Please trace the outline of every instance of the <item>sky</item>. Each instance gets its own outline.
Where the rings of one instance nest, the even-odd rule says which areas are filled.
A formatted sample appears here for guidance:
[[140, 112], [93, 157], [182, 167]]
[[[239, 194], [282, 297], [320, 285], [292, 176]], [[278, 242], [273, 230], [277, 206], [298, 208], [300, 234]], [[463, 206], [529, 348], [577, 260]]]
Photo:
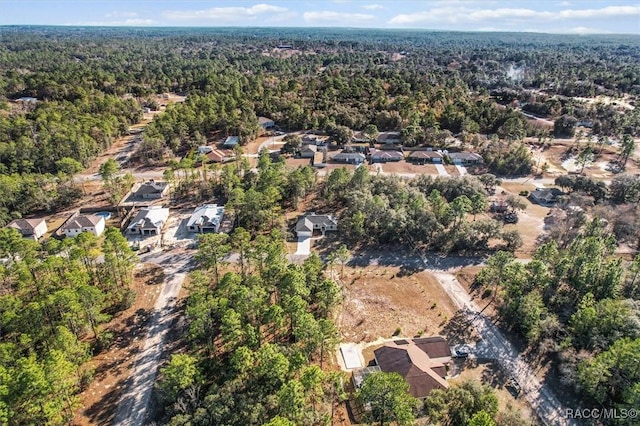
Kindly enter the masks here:
[[640, 0], [579, 0], [517, 0], [505, 1], [483, 0], [433, 0], [429, 1], [379, 0], [329, 0], [321, 1], [287, 0], [230, 1], [220, 0], [198, 1], [178, 0], [0, 0], [0, 25], [75, 25], [98, 26], [164, 26], [197, 27], [237, 26], [242, 27], [334, 27], [401, 28], [462, 31], [512, 31], [585, 34], [608, 33], [640, 34]]

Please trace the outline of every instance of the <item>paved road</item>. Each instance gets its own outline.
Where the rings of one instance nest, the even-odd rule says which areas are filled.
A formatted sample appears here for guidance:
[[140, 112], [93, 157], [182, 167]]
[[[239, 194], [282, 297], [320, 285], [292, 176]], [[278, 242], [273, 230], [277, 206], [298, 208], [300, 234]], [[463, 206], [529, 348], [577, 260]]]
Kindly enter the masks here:
[[121, 397], [117, 411], [113, 421], [113, 425], [122, 426], [141, 426], [146, 424], [150, 400], [156, 377], [158, 366], [163, 354], [163, 349], [170, 326], [178, 315], [176, 300], [185, 277], [191, 266], [192, 254], [182, 249], [177, 249], [163, 253], [150, 253], [141, 256], [141, 261], [158, 264], [164, 268], [165, 280], [155, 305], [148, 328], [143, 349], [136, 357], [133, 368]]
[[541, 382], [536, 376], [534, 372], [518, 351], [493, 323], [488, 317], [480, 313], [480, 309], [452, 273], [440, 271], [431, 271], [457, 306], [465, 311], [483, 340], [480, 344], [483, 354], [488, 357], [497, 360], [509, 374], [516, 378], [522, 387], [522, 393], [544, 424], [556, 426], [572, 426], [576, 424], [573, 420], [564, 418], [565, 408], [560, 401], [552, 392], [547, 385]]

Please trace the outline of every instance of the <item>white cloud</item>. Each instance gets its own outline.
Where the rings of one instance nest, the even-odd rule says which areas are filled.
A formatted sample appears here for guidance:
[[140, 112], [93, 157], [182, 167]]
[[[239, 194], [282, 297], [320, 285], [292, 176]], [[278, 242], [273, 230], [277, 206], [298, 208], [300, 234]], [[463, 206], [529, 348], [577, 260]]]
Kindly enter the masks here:
[[157, 23], [151, 19], [131, 18], [123, 20], [99, 21], [94, 21], [78, 22], [68, 25], [87, 26], [149, 26]]
[[245, 19], [255, 19], [258, 17], [272, 16], [278, 14], [288, 12], [287, 8], [266, 4], [257, 4], [250, 7], [216, 7], [203, 10], [167, 11], [163, 12], [163, 16], [169, 19], [182, 20], [197, 20], [214, 19], [217, 21], [223, 21], [227, 22]]
[[116, 11], [105, 14], [105, 18], [127, 18], [125, 19], [136, 18], [139, 14], [135, 12], [129, 12]]
[[333, 24], [347, 24], [356, 25], [360, 23], [369, 22], [375, 19], [375, 16], [369, 14], [349, 13], [344, 13], [333, 11], [312, 11], [303, 13], [303, 17], [306, 22], [312, 24], [328, 23]]
[[362, 8], [368, 10], [376, 10], [385, 9], [385, 7], [379, 4], [370, 4], [366, 5], [363, 5]]
[[610, 31], [594, 28], [592, 28], [581, 26], [577, 27], [571, 28], [566, 31], [566, 32], [572, 34], [610, 34], [611, 32]]
[[523, 8], [509, 8], [481, 9], [465, 7], [441, 7], [422, 12], [396, 15], [389, 20], [389, 24], [396, 25], [408, 25], [426, 23], [475, 23], [500, 20], [507, 21], [527, 22], [532, 20], [543, 21], [578, 19], [587, 19], [607, 17], [640, 15], [640, 6], [610, 6], [599, 9], [567, 9], [556, 12], [544, 11], [539, 11]]
[[565, 7], [567, 7], [571, 5], [571, 2], [567, 1], [562, 1], [558, 3], [558, 6]]

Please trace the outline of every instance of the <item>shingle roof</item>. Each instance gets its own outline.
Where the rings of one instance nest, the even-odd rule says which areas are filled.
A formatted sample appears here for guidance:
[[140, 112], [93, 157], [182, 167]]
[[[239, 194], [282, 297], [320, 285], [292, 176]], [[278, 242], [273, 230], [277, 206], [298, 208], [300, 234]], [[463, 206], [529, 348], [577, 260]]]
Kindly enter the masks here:
[[404, 154], [398, 151], [392, 151], [376, 150], [371, 154], [371, 158], [374, 159], [400, 159], [404, 158]]
[[436, 158], [443, 158], [442, 154], [436, 151], [414, 151], [409, 154], [409, 158], [423, 158], [427, 159]]
[[332, 160], [341, 161], [345, 161], [353, 159], [357, 159], [362, 161], [363, 163], [365, 159], [366, 158], [364, 154], [358, 153], [348, 153], [342, 152], [337, 154], [332, 157]]
[[95, 215], [80, 215], [70, 220], [63, 226], [63, 230], [72, 229], [81, 229], [87, 227], [94, 227], [102, 220], [104, 220], [104, 217]]
[[425, 398], [432, 389], [445, 389], [449, 386], [444, 378], [446, 374], [446, 367], [444, 363], [449, 361], [451, 354], [448, 344], [444, 338], [438, 337], [390, 342], [374, 351], [375, 357], [381, 370], [385, 372], [395, 372], [401, 375], [409, 385], [411, 394], [417, 398]]
[[224, 144], [224, 146], [234, 146], [239, 144], [239, 137], [237, 136], [229, 136], [225, 139]]
[[474, 161], [481, 161], [484, 159], [479, 154], [466, 152], [458, 152], [456, 153], [448, 153], [449, 158], [453, 160], [457, 159], [461, 160]]
[[296, 226], [296, 232], [302, 231], [303, 232], [308, 232], [313, 230], [315, 225], [326, 226], [337, 225], [337, 220], [333, 216], [329, 215], [311, 213], [299, 217]]
[[141, 209], [129, 225], [128, 229], [136, 228], [149, 229], [155, 229], [161, 226], [167, 220], [169, 213], [169, 209], [156, 206]]
[[136, 194], [142, 195], [145, 194], [156, 194], [161, 193], [165, 190], [168, 185], [168, 182], [154, 181], [149, 181], [142, 184], [136, 192]]
[[37, 226], [42, 223], [46, 219], [27, 219], [22, 218], [18, 219], [15, 219], [6, 226], [8, 227], [24, 231], [34, 231]]
[[187, 223], [188, 227], [195, 225], [202, 227], [215, 227], [219, 225], [224, 214], [224, 207], [219, 206], [216, 204], [206, 204], [195, 209]]

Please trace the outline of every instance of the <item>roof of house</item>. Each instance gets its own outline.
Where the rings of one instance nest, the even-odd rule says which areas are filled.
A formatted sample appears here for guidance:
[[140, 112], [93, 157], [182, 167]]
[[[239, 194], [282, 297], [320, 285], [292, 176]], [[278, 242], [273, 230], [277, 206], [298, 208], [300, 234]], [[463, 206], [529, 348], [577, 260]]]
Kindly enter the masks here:
[[169, 209], [158, 206], [152, 206], [150, 207], [142, 208], [137, 214], [131, 222], [128, 228], [140, 227], [143, 229], [155, 229], [161, 226], [168, 219], [169, 213]]
[[235, 155], [232, 150], [216, 149], [206, 154], [206, 156], [210, 161], [217, 162], [221, 162], [232, 159], [236, 156]]
[[224, 146], [234, 146], [239, 144], [239, 137], [237, 136], [229, 136], [225, 139], [224, 144]]
[[400, 133], [401, 132], [380, 132], [377, 138], [377, 142], [384, 143], [392, 142], [401, 140]]
[[273, 123], [273, 120], [265, 117], [258, 117], [258, 123], [261, 125], [272, 123]]
[[62, 230], [81, 229], [86, 227], [88, 228], [97, 226], [100, 221], [104, 221], [104, 217], [95, 215], [80, 215], [71, 219], [63, 226]]
[[150, 180], [144, 183], [140, 186], [136, 192], [136, 194], [140, 195], [149, 194], [161, 194], [168, 186], [168, 182]]
[[374, 150], [376, 151], [372, 151], [371, 156], [372, 159], [400, 159], [404, 158], [404, 154], [402, 152], [396, 151]]
[[436, 151], [414, 151], [409, 154], [408, 158], [421, 158], [426, 159], [437, 158], [441, 158], [443, 157], [441, 153]]
[[452, 153], [447, 154], [450, 159], [454, 160], [456, 159], [470, 161], [481, 161], [484, 159], [480, 155], [476, 153], [464, 152], [456, 152]]
[[315, 145], [304, 145], [300, 148], [300, 152], [307, 151], [307, 152], [310, 151], [315, 153], [316, 151], [317, 153], [317, 146]]
[[441, 337], [430, 337], [407, 340], [396, 340], [388, 343], [374, 351], [376, 360], [382, 371], [387, 372], [395, 372], [401, 375], [409, 384], [410, 392], [414, 397], [423, 398], [427, 396], [432, 389], [448, 389], [448, 384], [444, 378], [446, 374], [446, 368], [445, 363], [450, 362], [451, 352], [447, 341]]
[[337, 154], [332, 157], [332, 160], [345, 161], [353, 159], [357, 159], [362, 161], [363, 163], [365, 159], [366, 158], [364, 154], [360, 153], [352, 153], [342, 152]]
[[21, 219], [16, 219], [10, 222], [7, 227], [16, 229], [22, 231], [29, 231], [33, 232], [37, 226], [39, 226], [42, 222], [46, 222], [44, 218], [36, 219], [29, 219], [19, 218]]
[[187, 223], [188, 228], [189, 227], [196, 225], [203, 227], [217, 226], [221, 223], [224, 212], [224, 207], [213, 204], [207, 204], [198, 207], [195, 209]]
[[537, 200], [542, 200], [547, 202], [551, 202], [555, 201], [558, 196], [565, 195], [564, 192], [557, 188], [537, 188], [533, 191], [531, 191], [530, 196]]
[[337, 225], [337, 220], [333, 216], [329, 215], [309, 213], [299, 217], [296, 226], [296, 232], [305, 232], [313, 231], [314, 225], [327, 226], [333, 225]]

